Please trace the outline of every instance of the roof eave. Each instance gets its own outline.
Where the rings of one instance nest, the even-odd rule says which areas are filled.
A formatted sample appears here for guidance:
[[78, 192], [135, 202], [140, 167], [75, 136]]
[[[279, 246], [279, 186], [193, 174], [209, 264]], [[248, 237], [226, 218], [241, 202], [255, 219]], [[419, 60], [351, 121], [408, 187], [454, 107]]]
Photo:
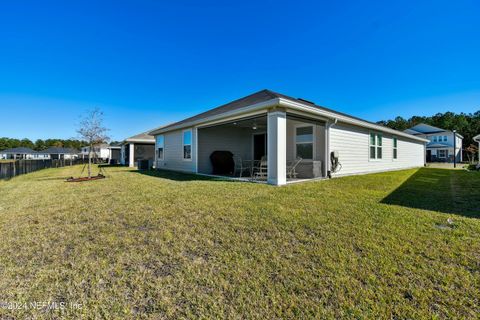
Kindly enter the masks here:
[[260, 110], [265, 109], [279, 105], [279, 98], [276, 98], [261, 102], [245, 107], [234, 110], [227, 112], [215, 115], [205, 118], [183, 123], [178, 125], [174, 125], [170, 127], [161, 128], [147, 133], [153, 136], [168, 132], [196, 126], [208, 124], [212, 124], [216, 121], [231, 117], [240, 116], [252, 112]]
[[280, 98], [280, 106], [291, 108], [323, 116], [332, 119], [336, 119], [339, 121], [346, 123], [364, 127], [375, 130], [385, 132], [415, 140], [423, 142], [429, 142], [429, 140], [421, 138], [416, 136], [392, 129], [383, 126], [377, 125], [341, 114], [325, 110], [317, 107], [304, 104], [286, 99]]

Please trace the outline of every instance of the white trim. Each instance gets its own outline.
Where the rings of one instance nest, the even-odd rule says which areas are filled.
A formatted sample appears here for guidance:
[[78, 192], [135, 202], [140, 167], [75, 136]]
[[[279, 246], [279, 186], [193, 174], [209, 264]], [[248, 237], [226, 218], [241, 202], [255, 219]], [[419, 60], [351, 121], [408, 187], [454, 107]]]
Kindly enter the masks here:
[[[218, 122], [222, 122], [230, 120], [234, 120], [240, 117], [252, 114], [253, 115], [261, 113], [266, 113], [266, 110], [263, 110], [268, 108], [278, 106], [279, 99], [277, 98], [266, 101], [242, 108], [204, 118], [183, 123], [175, 126], [157, 130], [155, 131], [149, 132], [149, 134], [154, 135], [161, 134], [161, 133], [173, 131], [187, 127], [191, 127], [196, 126], [201, 127], [207, 125], [212, 125]], [[259, 110], [262, 110], [260, 113]]]
[[149, 134], [155, 135], [197, 125], [212, 125], [218, 122], [233, 120], [248, 113], [258, 112], [260, 110], [278, 106], [304, 112], [331, 119], [338, 119], [338, 121], [359, 126], [378, 131], [393, 134], [410, 139], [424, 142], [427, 141], [426, 139], [389, 128], [345, 115], [313, 106], [304, 104], [283, 98], [275, 98], [267, 101], [255, 104], [227, 112], [196, 120], [190, 121], [174, 126], [156, 130], [149, 132]]
[[[378, 162], [383, 160], [384, 158], [384, 136], [382, 132], [375, 131], [371, 130], [373, 131], [369, 131], [368, 140], [368, 158], [369, 162]], [[375, 158], [371, 158], [371, 153], [370, 155], [371, 150], [370, 151], [371, 147], [375, 147]], [[379, 146], [382, 150], [382, 157], [378, 159], [378, 150]], [[375, 143], [373, 146], [371, 143], [371, 135], [374, 134], [375, 138]], [[381, 135], [382, 144], [380, 147], [378, 144], [378, 135]]]
[[[195, 138], [195, 173], [198, 173], [198, 142], [199, 138], [198, 133], [198, 127], [196, 127], [194, 128], [195, 136], [194, 134]], [[192, 138], [193, 140], [193, 135]]]
[[[446, 159], [448, 156], [448, 149], [437, 149], [437, 158], [444, 159]], [[443, 157], [442, 157], [439, 155], [440, 151], [445, 151], [445, 153]]]
[[285, 107], [293, 107], [299, 110], [320, 115], [332, 119], [336, 119], [341, 122], [355, 125], [371, 129], [382, 132], [389, 133], [415, 140], [424, 142], [428, 140], [418, 137], [399, 131], [386, 127], [379, 125], [374, 124], [363, 120], [353, 118], [349, 116], [336, 113], [336, 112], [324, 110], [317, 107], [296, 102], [282, 98], [279, 98], [279, 105]]
[[[293, 143], [294, 149], [294, 158], [298, 157], [297, 156], [297, 144], [302, 144], [312, 143], [312, 159], [303, 159], [302, 157], [302, 162], [311, 162], [315, 160], [316, 156], [316, 125], [307, 123], [300, 123], [302, 124], [298, 124], [294, 125]], [[312, 142], [298, 143], [297, 143], [296, 139], [297, 135], [297, 128], [301, 128], [304, 127], [312, 127]]]
[[142, 139], [126, 139], [125, 142], [128, 143], [132, 142], [135, 143], [148, 143], [155, 144], [155, 139], [152, 140], [148, 139], [150, 140]]
[[[193, 132], [191, 128], [189, 129], [182, 130], [182, 151], [181, 149], [182, 155], [182, 160], [185, 161], [192, 161], [193, 156], [192, 152], [193, 146]], [[184, 133], [186, 132], [190, 132], [190, 144], [184, 144]], [[185, 154], [184, 147], [189, 145], [190, 147], [190, 158], [185, 158]]]
[[[392, 161], [397, 161], [398, 159], [398, 148], [399, 150], [398, 146], [399, 142], [398, 137], [394, 136], [392, 136]], [[395, 147], [394, 141], [396, 140], [397, 146]], [[396, 156], [395, 158], [394, 151], [395, 149], [396, 151]]]

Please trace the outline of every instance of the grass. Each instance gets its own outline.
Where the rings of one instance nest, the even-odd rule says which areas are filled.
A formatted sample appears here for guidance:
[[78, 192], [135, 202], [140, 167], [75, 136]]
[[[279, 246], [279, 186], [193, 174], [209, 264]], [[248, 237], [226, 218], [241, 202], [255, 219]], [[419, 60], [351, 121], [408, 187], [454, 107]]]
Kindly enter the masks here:
[[[81, 166], [42, 170], [0, 183], [0, 318], [255, 318], [259, 319], [272, 318], [476, 318], [480, 312], [480, 213], [480, 173], [439, 169], [422, 169], [358, 176], [278, 187], [256, 184], [215, 180], [187, 175], [160, 172], [143, 174], [120, 167], [106, 168], [108, 179], [84, 183], [65, 183], [63, 178], [80, 174]], [[67, 303], [65, 309], [7, 308], [6, 303], [21, 305], [35, 302]], [[453, 218], [452, 226], [445, 221]]]

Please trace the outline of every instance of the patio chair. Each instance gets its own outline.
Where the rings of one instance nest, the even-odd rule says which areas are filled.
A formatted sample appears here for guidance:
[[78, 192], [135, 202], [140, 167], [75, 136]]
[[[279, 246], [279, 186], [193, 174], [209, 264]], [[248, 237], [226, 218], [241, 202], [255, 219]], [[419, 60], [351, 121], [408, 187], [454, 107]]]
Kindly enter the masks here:
[[297, 157], [296, 159], [287, 163], [287, 178], [293, 179], [291, 178], [296, 178], [297, 176], [296, 168], [301, 161], [304, 160], [300, 157]]
[[255, 164], [255, 165], [253, 168], [253, 178], [256, 180], [262, 179], [262, 180], [267, 178], [268, 165], [267, 156], [262, 156], [261, 160]]
[[248, 168], [244, 167], [242, 159], [239, 155], [234, 154], [233, 157], [234, 165], [234, 169], [233, 176], [236, 176], [237, 172], [239, 172], [239, 176], [241, 179], [244, 170]]

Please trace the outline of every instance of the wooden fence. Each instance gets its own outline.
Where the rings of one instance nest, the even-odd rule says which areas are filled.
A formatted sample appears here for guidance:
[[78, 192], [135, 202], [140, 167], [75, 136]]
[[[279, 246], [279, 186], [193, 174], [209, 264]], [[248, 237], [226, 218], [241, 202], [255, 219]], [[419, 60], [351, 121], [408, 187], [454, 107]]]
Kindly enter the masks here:
[[0, 179], [9, 179], [19, 175], [28, 173], [47, 168], [55, 168], [73, 165], [82, 164], [89, 160], [77, 159], [73, 160], [67, 159], [48, 159], [44, 160], [18, 160], [10, 162], [0, 162]]

